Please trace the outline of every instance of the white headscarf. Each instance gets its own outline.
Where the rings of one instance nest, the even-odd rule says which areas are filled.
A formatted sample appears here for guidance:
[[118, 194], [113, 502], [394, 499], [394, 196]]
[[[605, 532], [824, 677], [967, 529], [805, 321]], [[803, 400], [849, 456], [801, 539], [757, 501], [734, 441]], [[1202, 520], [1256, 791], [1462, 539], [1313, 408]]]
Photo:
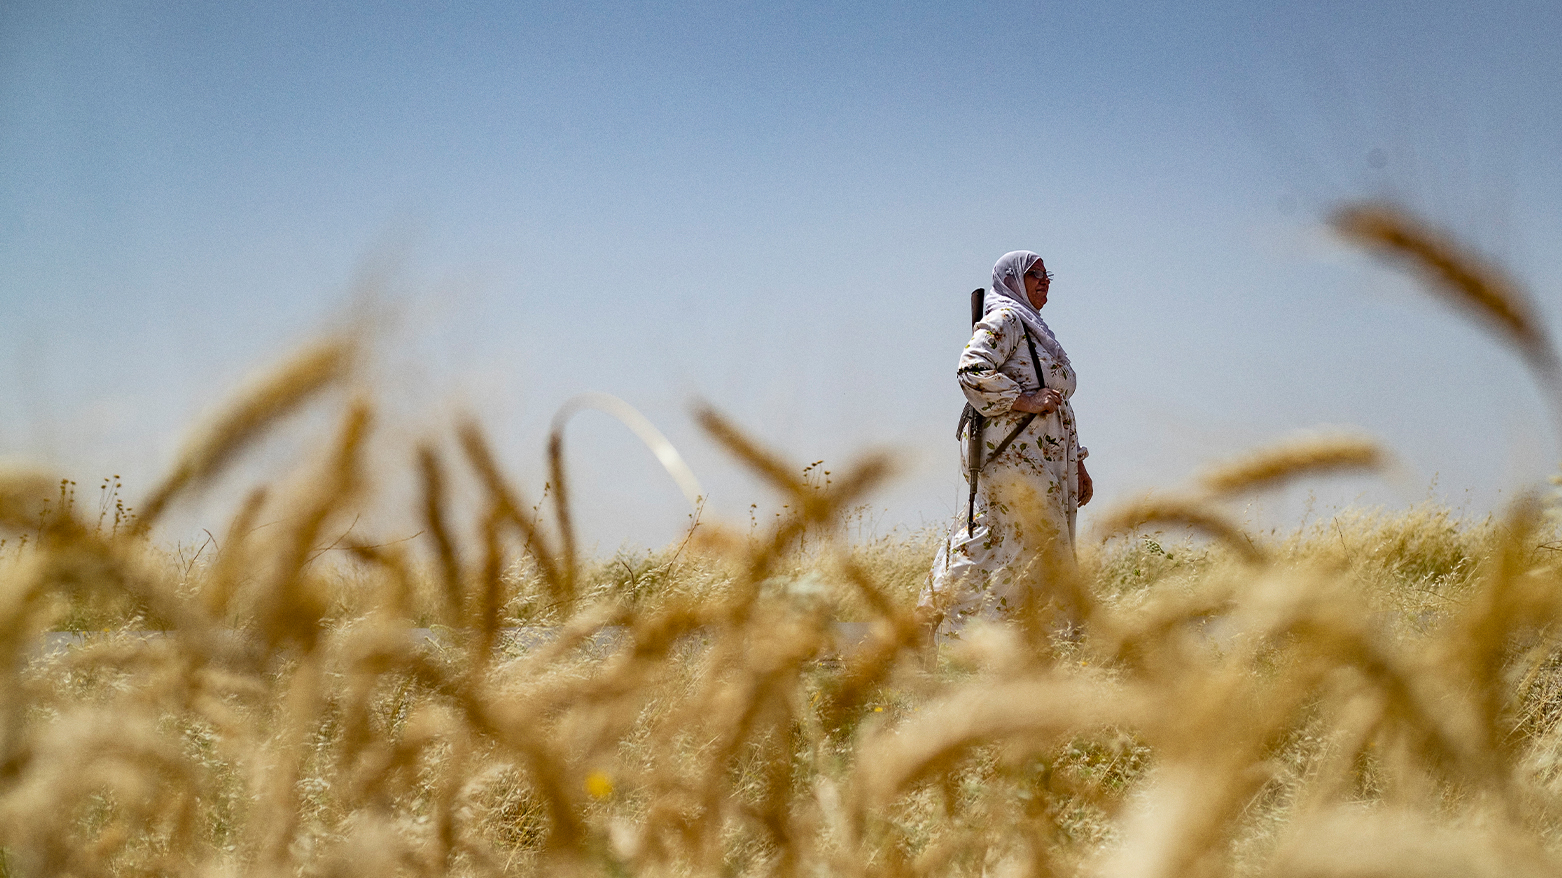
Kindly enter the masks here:
[[1032, 251], [1012, 251], [1001, 257], [993, 267], [991, 292], [985, 301], [984, 314], [999, 306], [1012, 306], [1038, 342], [1058, 364], [1068, 365], [1070, 361], [1057, 339], [1026, 296], [1023, 276], [1028, 269], [1042, 258]]

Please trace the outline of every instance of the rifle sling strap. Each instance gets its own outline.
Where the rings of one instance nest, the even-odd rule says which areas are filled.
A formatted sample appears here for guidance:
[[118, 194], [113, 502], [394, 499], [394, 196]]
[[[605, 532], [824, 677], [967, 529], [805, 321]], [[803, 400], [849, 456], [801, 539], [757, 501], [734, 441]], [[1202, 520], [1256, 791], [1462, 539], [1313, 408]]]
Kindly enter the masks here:
[[[969, 473], [969, 487], [967, 517], [967, 538], [974, 536], [975, 501], [981, 469], [986, 463], [1000, 455], [1035, 419], [1036, 413], [1027, 413], [1007, 436], [983, 459]], [[1046, 387], [1045, 378], [1031, 333], [1027, 327], [1025, 331], [1026, 342], [1040, 390]], [[983, 416], [968, 403], [963, 413], [957, 434], [969, 424], [973, 428], [982, 423]], [[979, 442], [978, 430], [972, 429], [969, 441]], [[975, 453], [980, 454], [980, 449]]]
[[[1034, 420], [1038, 416], [1034, 413], [1028, 413], [1014, 428], [993, 450], [985, 460], [989, 461], [999, 456]], [[1038, 389], [1044, 389], [1046, 385], [1043, 371], [1040, 365], [1036, 347], [1028, 328], [1026, 328], [1026, 341], [1033, 366], [1039, 385]]]

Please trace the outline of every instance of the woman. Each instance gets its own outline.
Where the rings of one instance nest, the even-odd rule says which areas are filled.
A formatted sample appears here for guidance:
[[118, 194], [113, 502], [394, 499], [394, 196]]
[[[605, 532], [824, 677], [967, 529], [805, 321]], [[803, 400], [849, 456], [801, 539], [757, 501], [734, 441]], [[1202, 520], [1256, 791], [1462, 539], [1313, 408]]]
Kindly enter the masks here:
[[[971, 619], [1005, 619], [1032, 597], [1059, 599], [1066, 617], [1074, 614], [1066, 595], [1028, 595], [1030, 589], [1043, 588], [1050, 560], [1072, 564], [1076, 511], [1092, 498], [1092, 482], [1083, 462], [1089, 451], [1079, 445], [1070, 401], [1077, 379], [1066, 354], [1038, 312], [1047, 302], [1052, 277], [1038, 254], [1019, 250], [1004, 255], [993, 267], [991, 291], [986, 295], [983, 314], [959, 360], [957, 378], [968, 401], [987, 420], [980, 440], [983, 454], [972, 518], [964, 507], [939, 552], [918, 605], [925, 620], [939, 635], [954, 636]], [[962, 451], [969, 451], [971, 427], [961, 430]]]

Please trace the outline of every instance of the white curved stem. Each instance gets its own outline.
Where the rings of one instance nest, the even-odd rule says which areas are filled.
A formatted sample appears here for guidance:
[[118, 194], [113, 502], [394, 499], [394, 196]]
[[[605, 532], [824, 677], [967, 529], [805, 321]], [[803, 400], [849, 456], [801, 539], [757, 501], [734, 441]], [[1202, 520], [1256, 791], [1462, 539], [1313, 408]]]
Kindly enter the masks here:
[[699, 512], [703, 491], [697, 479], [673, 444], [639, 411], [618, 397], [602, 392], [588, 392], [572, 397], [563, 404], [553, 418], [550, 439], [561, 440], [564, 427], [573, 414], [585, 409], [595, 409], [613, 416], [630, 429], [655, 456], [680, 489], [695, 511]]

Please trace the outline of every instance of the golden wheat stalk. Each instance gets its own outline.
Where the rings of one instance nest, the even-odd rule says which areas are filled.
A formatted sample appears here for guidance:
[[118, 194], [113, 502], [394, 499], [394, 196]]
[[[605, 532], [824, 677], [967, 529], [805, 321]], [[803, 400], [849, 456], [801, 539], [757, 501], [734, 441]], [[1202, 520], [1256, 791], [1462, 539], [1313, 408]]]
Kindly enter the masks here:
[[462, 567], [447, 523], [445, 479], [443, 467], [434, 448], [426, 444], [420, 444], [417, 455], [423, 498], [423, 516], [425, 528], [436, 552], [446, 616], [454, 624], [459, 624], [464, 610], [464, 589], [462, 579]]
[[41, 471], [17, 466], [0, 467], [0, 526], [18, 529], [35, 527], [39, 524], [43, 511], [48, 508], [59, 483], [58, 479]]
[[1504, 272], [1459, 246], [1456, 242], [1401, 209], [1380, 202], [1346, 206], [1336, 211], [1331, 221], [1334, 228], [1350, 241], [1404, 261], [1430, 282], [1428, 287], [1459, 309], [1478, 318], [1521, 354], [1547, 392], [1559, 434], [1562, 438], [1562, 362], [1538, 312], [1521, 286]]
[[1305, 876], [1380, 876], [1384, 878], [1441, 875], [1475, 878], [1549, 878], [1562, 871], [1562, 862], [1523, 827], [1481, 814], [1481, 819], [1450, 821], [1443, 815], [1400, 804], [1370, 805], [1360, 802], [1338, 802], [1312, 813], [1299, 814], [1293, 824], [1284, 828], [1282, 840], [1265, 874], [1281, 878], [1301, 878]]
[[855, 464], [841, 477], [825, 488], [815, 488], [794, 473], [802, 470], [788, 465], [780, 455], [767, 449], [710, 406], [700, 405], [695, 408], [696, 421], [731, 454], [754, 470], [782, 492], [793, 509], [792, 514], [778, 520], [765, 539], [758, 542], [748, 554], [744, 575], [733, 583], [732, 598], [727, 604], [728, 624], [745, 624], [759, 594], [759, 584], [769, 576], [790, 547], [811, 529], [834, 524], [840, 510], [884, 480], [893, 468], [886, 454], [871, 454]]
[[695, 409], [696, 421], [732, 455], [755, 470], [799, 507], [803, 518], [809, 523], [821, 523], [845, 505], [882, 482], [892, 470], [889, 457], [881, 453], [868, 455], [856, 463], [851, 470], [824, 489], [815, 489], [796, 474], [802, 470], [788, 465], [780, 455], [764, 447], [718, 411], [708, 405], [700, 404]]
[[220, 620], [227, 615], [235, 590], [243, 577], [251, 573], [247, 568], [252, 557], [249, 551], [251, 537], [256, 528], [259, 515], [268, 497], [267, 489], [257, 488], [250, 492], [233, 517], [223, 539], [219, 544], [214, 562], [204, 579], [204, 602], [207, 612], [213, 619]]
[[570, 602], [573, 598], [557, 557], [550, 549], [539, 525], [524, 509], [519, 496], [502, 473], [482, 432], [475, 422], [469, 420], [460, 426], [459, 432], [460, 442], [469, 462], [482, 481], [499, 513], [521, 531], [525, 546], [536, 562], [541, 575], [554, 600], [562, 606]]
[[860, 816], [873, 809], [882, 808], [913, 783], [947, 769], [956, 758], [981, 744], [1019, 739], [1055, 739], [1073, 734], [1096, 732], [1111, 726], [1133, 727], [1149, 720], [1144, 711], [1150, 702], [1132, 687], [1106, 687], [1091, 681], [1046, 674], [1008, 682], [983, 682], [961, 688], [925, 707], [916, 718], [895, 729], [881, 731], [863, 747], [876, 757], [858, 763], [854, 786], [862, 797], [856, 804]]
[[1104, 535], [1131, 531], [1153, 524], [1183, 525], [1215, 538], [1235, 551], [1245, 560], [1256, 563], [1265, 561], [1268, 555], [1254, 542], [1250, 536], [1226, 516], [1198, 499], [1147, 496], [1137, 501], [1122, 505], [1108, 514], [1097, 525]]
[[697, 423], [730, 453], [751, 467], [759, 474], [789, 497], [801, 498], [808, 492], [808, 486], [780, 456], [751, 439], [728, 418], [709, 405], [702, 403], [695, 405], [694, 413]]
[[1387, 454], [1374, 442], [1365, 438], [1343, 435], [1301, 437], [1253, 452], [1223, 464], [1204, 475], [1201, 481], [1206, 490], [1215, 495], [1271, 489], [1287, 481], [1301, 477], [1345, 472], [1378, 470], [1386, 464]]
[[[504, 520], [502, 511], [495, 507], [483, 518], [480, 529], [480, 539], [482, 550], [482, 563], [477, 592], [473, 601], [476, 619], [468, 620], [476, 623], [478, 635], [471, 661], [474, 677], [486, 668], [497, 640], [504, 597], [504, 581], [502, 575], [503, 551], [500, 530]], [[573, 583], [573, 577], [568, 577], [566, 583]]]
[[372, 416], [368, 403], [359, 400], [348, 407], [322, 471], [301, 503], [302, 509], [279, 541], [276, 562], [263, 592], [260, 623], [266, 644], [275, 647], [291, 641], [312, 652], [323, 633], [321, 623], [329, 607], [320, 585], [305, 574], [319, 544], [322, 531], [331, 517], [364, 488], [363, 458]]
[[[1535, 554], [1543, 524], [1541, 503], [1534, 496], [1524, 495], [1512, 502], [1500, 530], [1499, 543], [1469, 599], [1459, 606], [1441, 646], [1441, 656], [1451, 676], [1460, 681], [1478, 715], [1480, 730], [1475, 742], [1491, 763], [1497, 763], [1496, 753], [1512, 759], [1523, 740], [1516, 735], [1520, 718], [1512, 702], [1526, 692], [1527, 681], [1516, 689], [1503, 673], [1510, 664], [1523, 664], [1522, 653], [1514, 648], [1517, 643], [1538, 641], [1543, 652], [1554, 656], [1556, 621], [1562, 610], [1562, 592], [1558, 591], [1555, 572], [1537, 569]], [[1500, 777], [1503, 787], [1513, 778]]]
[[550, 435], [547, 447], [547, 454], [550, 478], [554, 491], [554, 503], [560, 542], [560, 556], [559, 567], [563, 582], [563, 589], [566, 594], [574, 594], [576, 590], [577, 568], [578, 563], [574, 523], [569, 500], [569, 489], [564, 458], [562, 430], [557, 429]]
[[1453, 304], [1486, 321], [1529, 356], [1542, 359], [1553, 357], [1547, 336], [1533, 306], [1517, 284], [1500, 270], [1459, 247], [1452, 240], [1401, 209], [1384, 204], [1368, 203], [1343, 207], [1330, 220], [1337, 231], [1354, 242], [1406, 260], [1433, 283], [1432, 288]]
[[141, 505], [133, 530], [144, 534], [180, 493], [196, 488], [220, 472], [223, 468], [262, 435], [266, 427], [303, 405], [323, 390], [348, 376], [358, 353], [357, 341], [348, 337], [332, 337], [306, 348], [259, 378], [248, 390], [242, 392], [211, 420], [210, 424], [185, 446], [172, 471]]

